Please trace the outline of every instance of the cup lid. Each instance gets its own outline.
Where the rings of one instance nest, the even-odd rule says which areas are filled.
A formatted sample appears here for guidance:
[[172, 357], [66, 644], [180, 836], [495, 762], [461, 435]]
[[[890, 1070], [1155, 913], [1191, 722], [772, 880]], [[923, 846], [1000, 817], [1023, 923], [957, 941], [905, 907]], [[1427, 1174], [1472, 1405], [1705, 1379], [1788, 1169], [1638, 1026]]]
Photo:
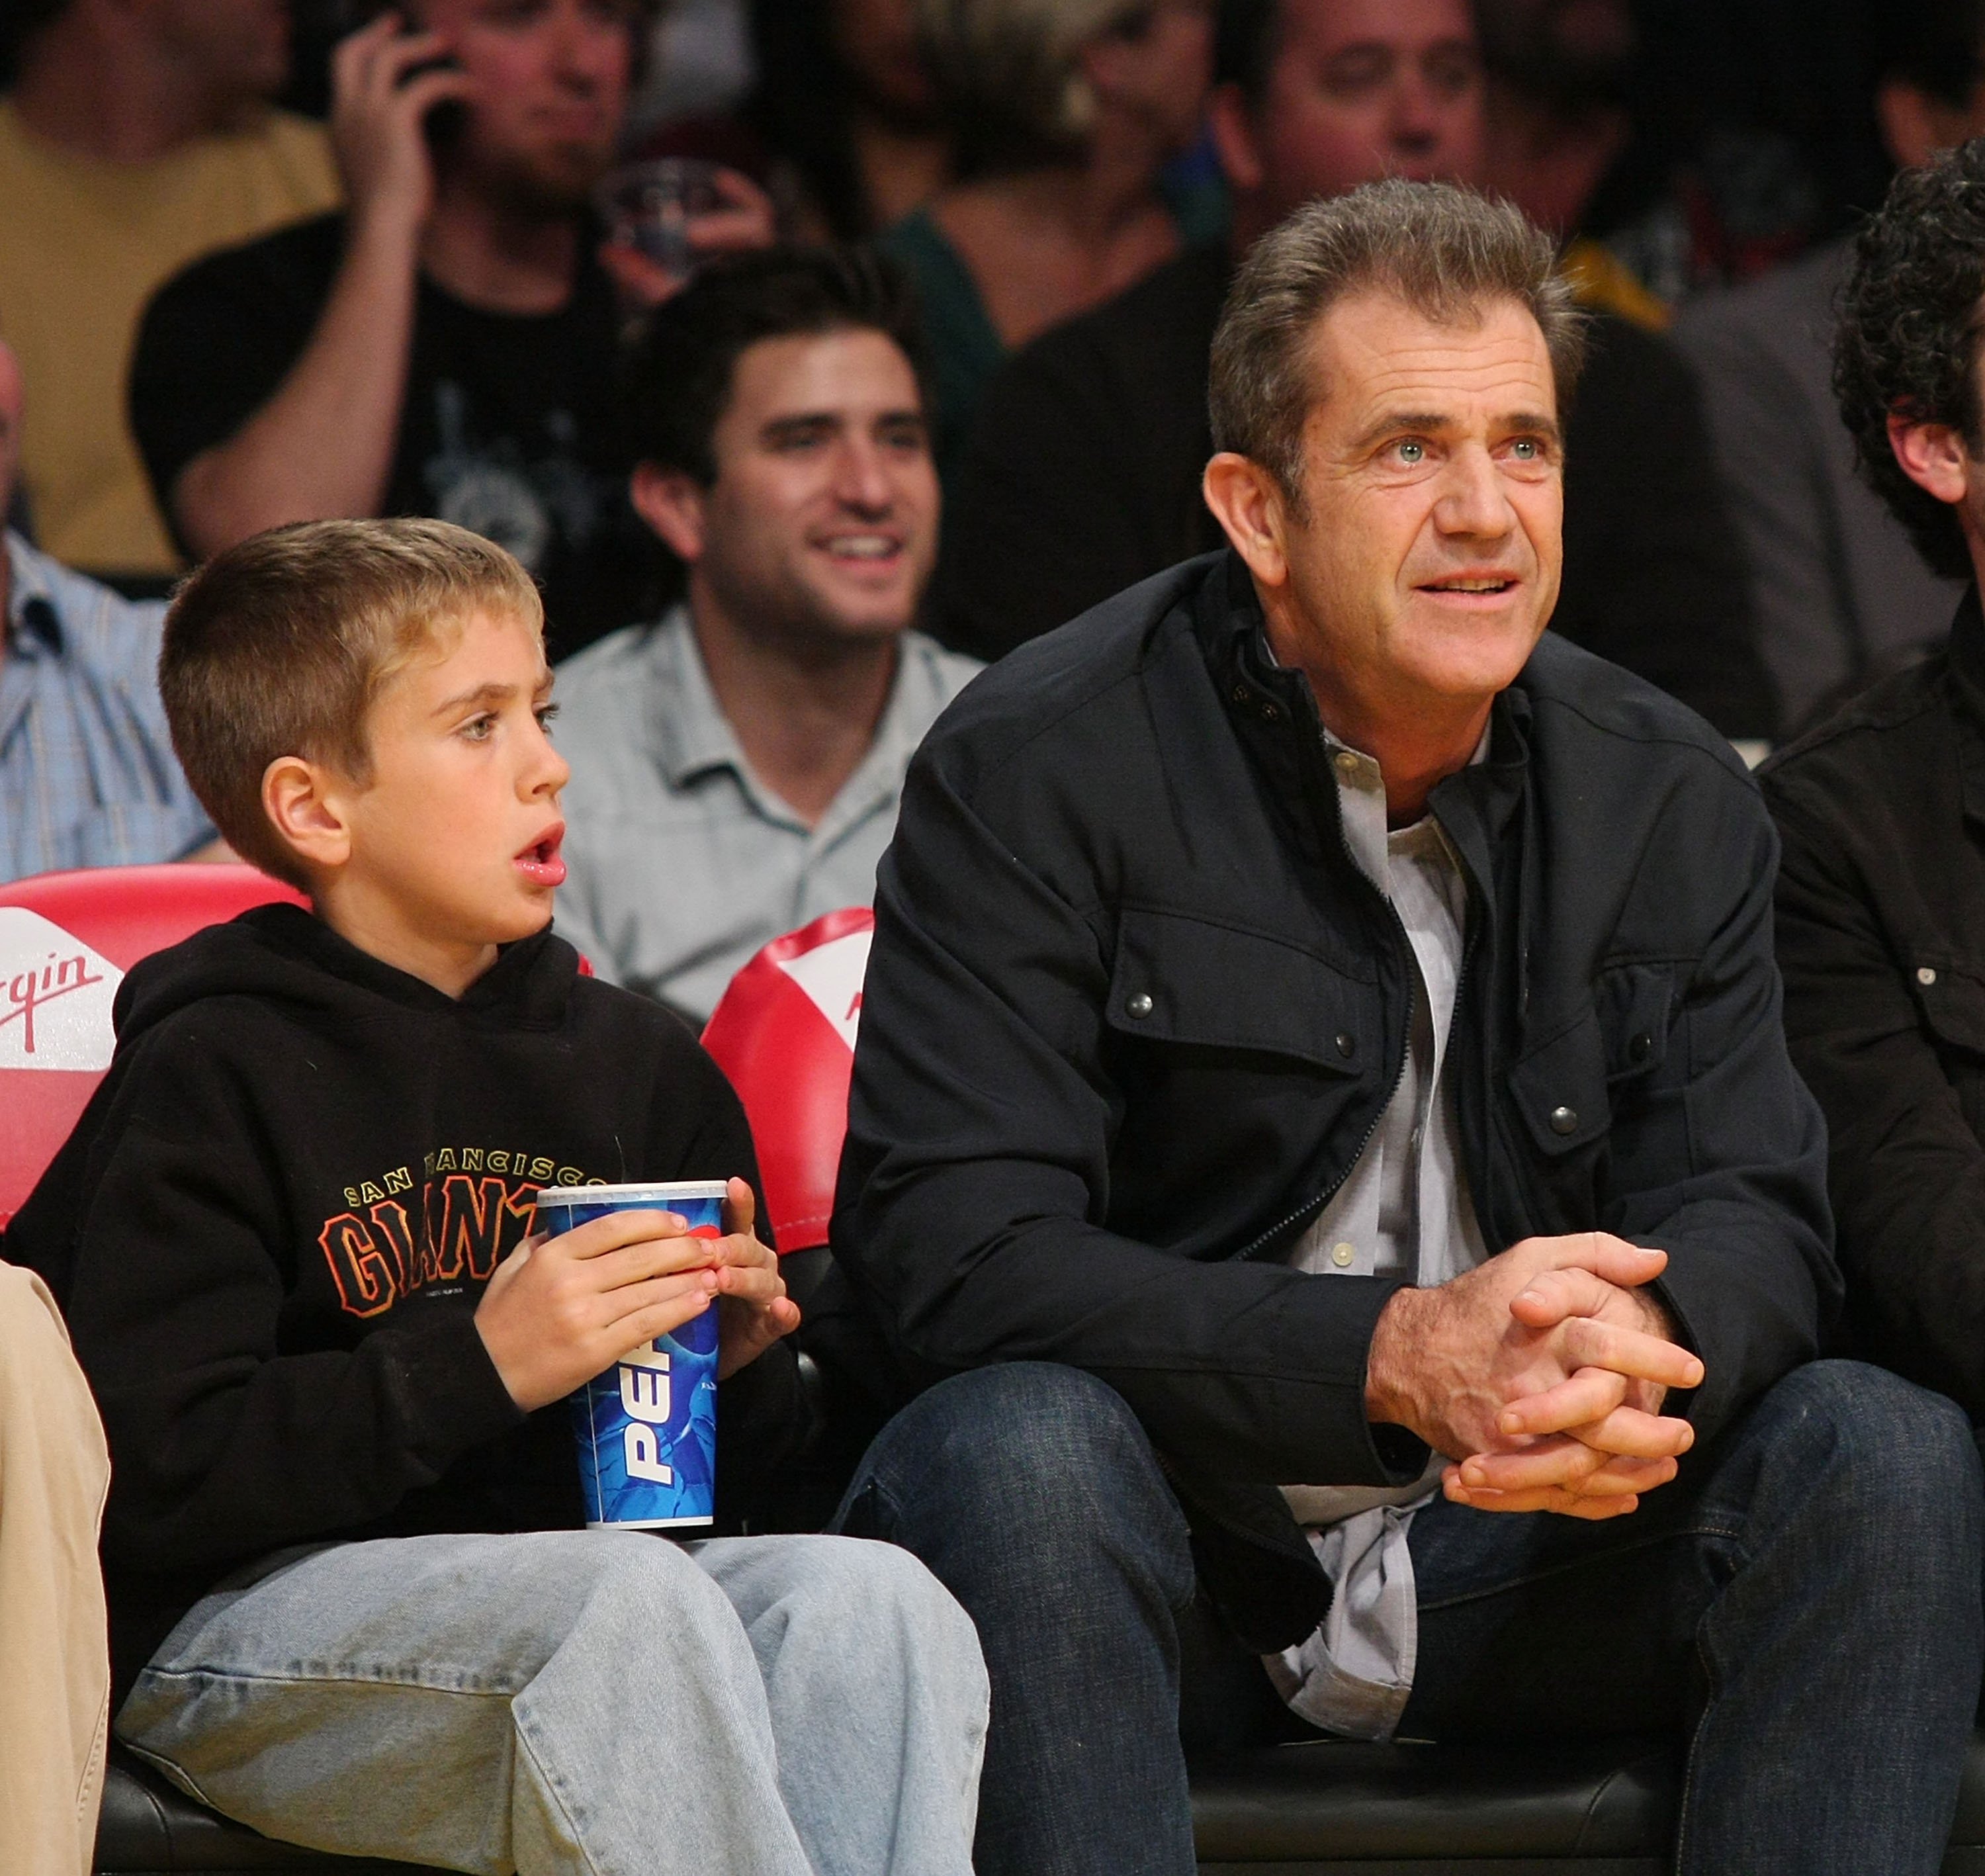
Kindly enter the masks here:
[[546, 1187], [538, 1192], [536, 1202], [539, 1205], [609, 1204], [621, 1209], [636, 1209], [649, 1204], [666, 1210], [673, 1200], [722, 1199], [727, 1194], [727, 1182], [720, 1179]]

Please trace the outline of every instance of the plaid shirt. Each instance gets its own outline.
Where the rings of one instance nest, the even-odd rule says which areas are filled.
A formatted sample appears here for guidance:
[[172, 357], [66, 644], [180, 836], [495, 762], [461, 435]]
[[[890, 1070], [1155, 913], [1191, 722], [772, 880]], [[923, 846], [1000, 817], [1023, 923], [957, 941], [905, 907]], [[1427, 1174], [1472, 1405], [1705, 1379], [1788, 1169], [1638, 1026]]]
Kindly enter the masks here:
[[214, 837], [211, 825], [188, 788], [173, 752], [155, 679], [163, 616], [162, 604], [129, 603], [102, 585], [70, 572], [8, 532], [5, 542], [12, 573], [0, 671], [0, 882], [54, 869], [175, 860]]

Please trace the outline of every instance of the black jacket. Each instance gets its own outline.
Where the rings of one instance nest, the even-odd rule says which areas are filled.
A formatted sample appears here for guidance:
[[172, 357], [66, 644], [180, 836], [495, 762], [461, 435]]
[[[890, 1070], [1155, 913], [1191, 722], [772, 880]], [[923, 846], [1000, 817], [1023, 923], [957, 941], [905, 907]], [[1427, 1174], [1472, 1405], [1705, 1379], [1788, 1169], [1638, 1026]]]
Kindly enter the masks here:
[[[1198, 1521], [1201, 1575], [1251, 1646], [1282, 1646], [1308, 1632], [1327, 1593], [1275, 1484], [1404, 1483], [1426, 1457], [1416, 1441], [1368, 1424], [1362, 1400], [1368, 1342], [1392, 1280], [1300, 1273], [1282, 1260], [1353, 1165], [1401, 1071], [1412, 1006], [1410, 952], [1395, 915], [1348, 855], [1315, 706], [1301, 677], [1271, 666], [1245, 570], [1226, 555], [1176, 568], [1016, 653], [972, 684], [934, 728], [911, 768], [895, 842], [882, 863], [833, 1242], [914, 1380], [1005, 1359], [1067, 1362], [1108, 1380], [1140, 1415]], [[1432, 798], [1469, 881], [1466, 950], [1449, 1057], [1466, 1176], [1488, 1242], [1600, 1227], [1670, 1251], [1662, 1293], [1707, 1370], [1688, 1411], [1706, 1435], [1818, 1346], [1836, 1308], [1819, 1115], [1786, 1059], [1770, 937], [1773, 830], [1740, 761], [1698, 718], [1628, 675], [1550, 637], [1495, 709], [1490, 759], [1443, 782]]]
[[[577, 976], [576, 953], [548, 933], [512, 946], [458, 1002], [360, 952], [299, 909], [274, 906], [203, 933], [134, 967], [118, 993], [116, 1058], [72, 1137], [5, 1234], [6, 1256], [39, 1270], [57, 1294], [106, 1422], [113, 1467], [103, 1538], [117, 1686], [125, 1687], [185, 1609], [227, 1573], [281, 1546], [360, 1537], [572, 1527], [584, 1522], [570, 1417], [563, 1402], [526, 1417], [511, 1401], [472, 1322], [492, 1267], [526, 1235], [537, 1188], [550, 1182], [756, 1175], [749, 1131], [735, 1094], [677, 1020], [638, 997]], [[804, 1427], [793, 1357], [781, 1346], [723, 1384], [720, 1478], [771, 1463]]]
[[[1224, 249], [1195, 248], [1094, 311], [1048, 332], [1009, 361], [988, 388], [949, 503], [932, 600], [934, 626], [949, 644], [990, 660], [1174, 563], [1224, 543], [1200, 495], [1201, 475], [1212, 447], [1207, 404], [1210, 345], [1231, 270]], [[1553, 630], [1670, 691], [1731, 736], [1771, 737], [1778, 708], [1761, 654], [1740, 540], [1722, 498], [1701, 398], [1687, 365], [1671, 343], [1609, 313], [1594, 317], [1592, 355], [1567, 417], [1563, 583]]]
[[1952, 1397], [1985, 1423], [1985, 617], [1974, 591], [1959, 607], [1948, 651], [1879, 685], [1772, 761], [1762, 778], [1785, 846], [1777, 895], [1778, 947], [1786, 985], [1786, 1024], [1795, 1061], [1829, 1118], [1831, 1185], [1852, 1343], [1858, 1350]]

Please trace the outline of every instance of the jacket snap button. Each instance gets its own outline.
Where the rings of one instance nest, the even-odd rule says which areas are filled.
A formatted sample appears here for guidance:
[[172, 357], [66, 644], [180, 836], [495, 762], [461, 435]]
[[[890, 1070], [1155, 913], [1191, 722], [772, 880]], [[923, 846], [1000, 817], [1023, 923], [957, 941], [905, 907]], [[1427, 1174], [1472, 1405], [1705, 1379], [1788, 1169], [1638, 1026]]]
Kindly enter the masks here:
[[1918, 969], [1916, 974], [1918, 983], [1926, 987], [1933, 985], [1937, 980], [1937, 973], [1933, 968], [1925, 967]]
[[1251, 693], [1245, 685], [1237, 684], [1233, 687], [1231, 695], [1234, 702], [1244, 705], [1251, 701]]
[[1349, 1032], [1338, 1032], [1335, 1037], [1335, 1045], [1341, 1057], [1349, 1058], [1355, 1054], [1355, 1038]]
[[1154, 1007], [1153, 998], [1147, 993], [1140, 993], [1130, 997], [1126, 1005], [1127, 1014], [1133, 1018], [1140, 1019], [1148, 1017], [1153, 1012]]
[[1644, 1062], [1652, 1053], [1653, 1041], [1651, 1035], [1644, 1032], [1634, 1035], [1629, 1042], [1628, 1051], [1631, 1060], [1636, 1063]]
[[1549, 1117], [1549, 1125], [1553, 1131], [1560, 1135], [1568, 1135], [1577, 1131], [1579, 1123], [1578, 1116], [1574, 1110], [1567, 1106], [1560, 1105], [1553, 1110]]
[[1334, 1246], [1331, 1253], [1332, 1262], [1338, 1268], [1348, 1268], [1355, 1261], [1355, 1248], [1349, 1242], [1340, 1242]]

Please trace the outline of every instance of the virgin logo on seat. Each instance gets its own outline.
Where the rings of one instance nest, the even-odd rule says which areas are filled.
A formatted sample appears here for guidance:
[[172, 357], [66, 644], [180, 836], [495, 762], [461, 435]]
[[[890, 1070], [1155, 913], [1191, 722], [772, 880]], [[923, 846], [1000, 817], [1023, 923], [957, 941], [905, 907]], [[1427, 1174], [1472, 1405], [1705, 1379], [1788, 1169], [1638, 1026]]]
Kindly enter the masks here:
[[72, 935], [35, 913], [15, 906], [0, 909], [0, 1068], [99, 1071], [109, 1067], [115, 1044], [111, 1007], [123, 973]]

